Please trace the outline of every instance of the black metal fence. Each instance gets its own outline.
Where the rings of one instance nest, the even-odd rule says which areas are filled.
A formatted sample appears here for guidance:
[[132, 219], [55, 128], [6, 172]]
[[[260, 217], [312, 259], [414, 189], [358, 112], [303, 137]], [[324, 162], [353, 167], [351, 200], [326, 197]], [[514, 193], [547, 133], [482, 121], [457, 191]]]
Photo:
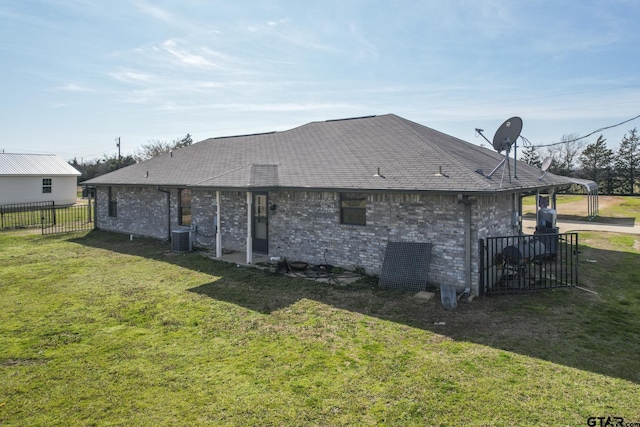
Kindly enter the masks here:
[[93, 215], [93, 207], [90, 199], [86, 205], [60, 206], [56, 206], [53, 201], [15, 204], [0, 205], [0, 230], [5, 230], [34, 227], [41, 227], [42, 234], [52, 234], [90, 230], [94, 228]]
[[63, 207], [56, 207], [52, 209], [52, 215], [42, 218], [42, 233], [43, 235], [92, 230], [94, 228], [93, 215], [93, 208], [90, 200], [87, 205], [78, 205]]
[[506, 294], [575, 286], [578, 280], [578, 233], [550, 233], [544, 234], [498, 237], [494, 237], [480, 240], [480, 293], [486, 295]]
[[41, 226], [44, 218], [47, 222], [56, 221], [53, 217], [55, 214], [55, 203], [51, 201], [26, 203], [0, 205], [0, 230], [33, 227]]

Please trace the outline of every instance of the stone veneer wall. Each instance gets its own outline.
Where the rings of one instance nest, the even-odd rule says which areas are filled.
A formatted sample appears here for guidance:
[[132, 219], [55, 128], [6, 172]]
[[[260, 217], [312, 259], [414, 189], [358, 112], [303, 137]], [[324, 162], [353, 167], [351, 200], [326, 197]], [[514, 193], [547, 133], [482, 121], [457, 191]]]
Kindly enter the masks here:
[[[363, 267], [368, 274], [379, 274], [383, 263], [387, 242], [432, 242], [433, 248], [429, 281], [435, 285], [450, 284], [462, 290], [466, 285], [464, 205], [455, 196], [403, 194], [367, 194], [367, 226], [346, 225], [340, 223], [340, 194], [331, 192], [316, 192], [281, 191], [269, 193], [269, 205], [276, 204], [276, 211], [269, 211], [269, 255], [285, 257], [291, 261], [300, 260], [315, 264], [327, 263], [348, 268]], [[154, 188], [119, 187], [118, 218], [108, 218], [107, 188], [98, 188], [97, 202], [98, 227], [102, 229], [163, 239], [168, 238], [166, 195]], [[472, 293], [477, 293], [479, 282], [478, 238], [515, 234], [511, 226], [512, 195], [478, 196], [472, 208]], [[222, 245], [224, 249], [244, 251], [246, 247], [247, 215], [246, 192], [223, 192], [221, 194], [221, 219]], [[195, 243], [207, 247], [215, 248], [215, 226], [216, 204], [215, 191], [193, 189], [192, 194], [192, 223], [196, 228]], [[171, 229], [183, 228], [177, 224], [177, 189], [171, 189]]]

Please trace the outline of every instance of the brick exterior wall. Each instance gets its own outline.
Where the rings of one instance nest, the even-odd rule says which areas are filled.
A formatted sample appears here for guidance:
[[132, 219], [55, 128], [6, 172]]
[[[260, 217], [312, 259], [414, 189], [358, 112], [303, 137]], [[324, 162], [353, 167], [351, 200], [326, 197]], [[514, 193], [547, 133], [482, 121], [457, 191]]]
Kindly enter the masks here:
[[[463, 290], [466, 286], [464, 205], [454, 196], [403, 194], [363, 194], [367, 198], [366, 226], [340, 224], [340, 194], [331, 192], [278, 191], [268, 193], [268, 205], [277, 205], [275, 210], [269, 210], [269, 255], [285, 257], [291, 261], [298, 260], [316, 264], [326, 263], [347, 268], [363, 267], [368, 274], [380, 274], [387, 242], [432, 242], [433, 248], [429, 281], [435, 285], [448, 284]], [[97, 193], [97, 225], [101, 229], [162, 239], [168, 239], [166, 194], [154, 188], [120, 187], [118, 198], [118, 218], [108, 217], [107, 187], [100, 187]], [[511, 225], [513, 195], [478, 196], [472, 207], [472, 285], [471, 292], [477, 294], [479, 284], [478, 238], [515, 234]], [[246, 251], [247, 218], [246, 192], [225, 192], [221, 192], [221, 216], [222, 248], [231, 250]], [[192, 189], [192, 223], [195, 228], [195, 244], [211, 248], [215, 248], [216, 191]], [[171, 229], [185, 228], [177, 225], [177, 189], [171, 189]]]
[[[477, 204], [472, 207], [472, 232], [473, 236], [472, 245], [472, 292], [478, 295], [480, 278], [479, 239], [490, 237], [518, 235], [518, 231], [511, 225], [512, 218], [511, 217], [514, 205], [514, 195], [489, 195], [491, 196], [478, 197]], [[519, 198], [520, 194], [515, 196]]]
[[[98, 187], [96, 194], [96, 207], [97, 225], [99, 229], [116, 232], [151, 237], [164, 240], [168, 239], [167, 218], [167, 203], [166, 194], [158, 191], [155, 187], [117, 187], [117, 217], [110, 217], [108, 206], [108, 187]], [[172, 211], [177, 211], [177, 191], [172, 198]], [[175, 218], [175, 212], [171, 217]]]

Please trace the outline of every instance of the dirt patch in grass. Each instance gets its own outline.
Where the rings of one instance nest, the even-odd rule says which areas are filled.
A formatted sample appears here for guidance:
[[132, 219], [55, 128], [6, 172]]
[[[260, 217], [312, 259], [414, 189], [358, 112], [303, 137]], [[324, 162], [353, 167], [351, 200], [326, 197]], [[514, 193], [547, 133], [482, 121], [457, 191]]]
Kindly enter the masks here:
[[43, 365], [47, 363], [50, 359], [36, 358], [10, 358], [6, 359], [0, 359], [0, 367], [6, 367], [27, 366], [34, 366]]

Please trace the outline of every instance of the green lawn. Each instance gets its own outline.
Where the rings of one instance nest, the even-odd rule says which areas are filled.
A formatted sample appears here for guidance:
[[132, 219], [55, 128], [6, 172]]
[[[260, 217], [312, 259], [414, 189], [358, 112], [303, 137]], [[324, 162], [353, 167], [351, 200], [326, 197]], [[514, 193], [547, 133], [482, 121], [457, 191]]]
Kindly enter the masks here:
[[[598, 196], [599, 215], [593, 220], [596, 222], [616, 222], [625, 221], [632, 224], [640, 221], [640, 196]], [[558, 194], [557, 201], [558, 218], [568, 220], [587, 220], [588, 206], [587, 195], [574, 195]], [[530, 217], [535, 214], [535, 196], [528, 196], [523, 198], [523, 214]]]
[[44, 236], [13, 232], [0, 234], [0, 426], [18, 426], [311, 425], [509, 425], [586, 425], [589, 417], [620, 416], [627, 422], [640, 422], [640, 236], [581, 233], [580, 285], [599, 294], [567, 289], [524, 295], [478, 299], [446, 312], [438, 301], [418, 301], [412, 294], [379, 290], [371, 280], [350, 286], [328, 285], [302, 279], [283, 278], [261, 271], [213, 261], [198, 253], [172, 254], [165, 243], [100, 232], [67, 236]]

